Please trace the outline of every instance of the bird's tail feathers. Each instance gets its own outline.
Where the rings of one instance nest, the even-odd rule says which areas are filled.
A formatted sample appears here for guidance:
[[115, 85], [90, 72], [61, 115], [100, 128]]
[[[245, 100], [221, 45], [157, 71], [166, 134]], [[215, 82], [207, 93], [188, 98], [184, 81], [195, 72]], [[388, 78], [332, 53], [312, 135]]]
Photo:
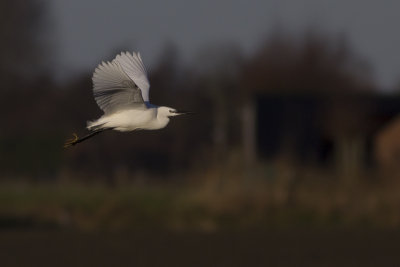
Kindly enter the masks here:
[[97, 121], [87, 121], [87, 129], [91, 131], [95, 131], [101, 129], [104, 125], [106, 123], [100, 123]]

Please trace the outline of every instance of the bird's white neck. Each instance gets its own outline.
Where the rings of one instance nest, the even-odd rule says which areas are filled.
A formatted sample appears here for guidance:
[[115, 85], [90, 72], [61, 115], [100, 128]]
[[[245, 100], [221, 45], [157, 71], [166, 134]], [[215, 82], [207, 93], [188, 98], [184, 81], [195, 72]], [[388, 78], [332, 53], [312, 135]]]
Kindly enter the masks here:
[[171, 120], [167, 117], [160, 117], [158, 116], [157, 118], [160, 128], [164, 128], [169, 122]]
[[163, 128], [169, 123], [170, 119], [169, 117], [162, 113], [158, 112], [157, 113], [157, 120], [159, 128]]

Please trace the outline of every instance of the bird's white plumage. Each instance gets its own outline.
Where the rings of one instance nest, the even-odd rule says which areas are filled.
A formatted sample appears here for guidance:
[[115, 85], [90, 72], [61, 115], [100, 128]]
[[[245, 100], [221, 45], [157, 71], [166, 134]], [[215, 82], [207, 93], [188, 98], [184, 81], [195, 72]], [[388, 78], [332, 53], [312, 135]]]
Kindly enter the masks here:
[[150, 85], [147, 77], [146, 70], [139, 53], [133, 53], [123, 52], [110, 62], [102, 62], [96, 69], [93, 75], [93, 91], [96, 102], [105, 114], [96, 121], [88, 122], [88, 130], [111, 129], [122, 131], [132, 131], [138, 129], [146, 129], [150, 130], [159, 129], [165, 127], [169, 121], [169, 117], [180, 115], [176, 110], [168, 107], [159, 107], [148, 103], [149, 99], [149, 91]]
[[109, 114], [121, 110], [132, 108], [144, 108], [145, 106], [141, 91], [126, 73], [123, 68], [115, 59], [113, 62], [104, 62], [97, 67], [93, 75], [93, 91], [95, 99], [100, 108], [107, 114]]
[[133, 53], [131, 54], [127, 52], [122, 52], [121, 54], [116, 56], [117, 57], [113, 60], [118, 62], [126, 73], [142, 91], [143, 101], [149, 101], [149, 91], [150, 85], [148, 80], [147, 75], [146, 69], [141, 58], [140, 53]]
[[103, 128], [112, 128], [119, 131], [132, 131], [138, 129], [157, 129], [158, 124], [157, 115], [157, 110], [154, 108], [150, 109], [132, 109], [126, 110], [108, 115], [103, 116], [99, 119], [88, 126], [91, 127], [95, 127], [99, 125]]
[[123, 52], [110, 62], [103, 62], [96, 68], [92, 78], [93, 82], [93, 89], [94, 97], [99, 107], [104, 111], [104, 115], [97, 120], [88, 122], [87, 128], [92, 132], [80, 139], [75, 133], [74, 138], [69, 140], [65, 143], [64, 147], [72, 146], [90, 138], [106, 130], [129, 131], [140, 130], [154, 130], [163, 128], [169, 123], [170, 117], [188, 113], [178, 111], [169, 107], [161, 107], [153, 105], [149, 103], [149, 91], [150, 85], [147, 77], [146, 70], [141, 58], [140, 54]]

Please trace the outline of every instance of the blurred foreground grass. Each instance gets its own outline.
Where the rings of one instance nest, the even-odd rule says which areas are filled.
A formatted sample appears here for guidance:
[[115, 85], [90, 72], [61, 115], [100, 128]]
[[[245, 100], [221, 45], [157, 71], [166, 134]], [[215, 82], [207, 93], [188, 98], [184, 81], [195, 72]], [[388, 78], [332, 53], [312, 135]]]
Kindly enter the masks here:
[[197, 230], [208, 232], [221, 230], [256, 229], [299, 227], [361, 227], [396, 228], [400, 227], [400, 204], [399, 183], [392, 180], [376, 180], [366, 177], [362, 179], [344, 179], [314, 170], [304, 170], [275, 166], [271, 172], [265, 164], [261, 169], [255, 169], [251, 174], [244, 174], [232, 168], [223, 169], [219, 168], [211, 169], [190, 177], [191, 182], [173, 181], [153, 184], [133, 183], [126, 183], [110, 187], [103, 184], [87, 184], [72, 182], [46, 183], [26, 183], [4, 182], [0, 184], [0, 228], [30, 227], [63, 228], [90, 230], [106, 229], [111, 230], [163, 229], [176, 231]]

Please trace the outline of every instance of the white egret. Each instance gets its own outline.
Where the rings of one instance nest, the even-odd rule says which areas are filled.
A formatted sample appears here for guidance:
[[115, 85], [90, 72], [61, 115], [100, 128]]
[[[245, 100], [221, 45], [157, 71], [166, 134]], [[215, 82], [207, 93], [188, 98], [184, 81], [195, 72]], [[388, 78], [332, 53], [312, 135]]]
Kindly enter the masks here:
[[106, 130], [114, 130], [124, 132], [138, 130], [154, 130], [164, 128], [169, 123], [170, 117], [191, 113], [189, 112], [180, 112], [173, 108], [153, 105], [149, 101], [149, 91], [150, 85], [147, 76], [146, 70], [139, 53], [123, 52], [110, 62], [102, 62], [95, 70], [92, 79], [94, 97], [99, 107], [104, 111], [104, 115], [98, 119], [87, 123], [87, 128], [91, 133], [81, 138], [74, 134], [74, 138], [69, 140], [65, 143], [64, 147], [68, 147], [77, 144]]

